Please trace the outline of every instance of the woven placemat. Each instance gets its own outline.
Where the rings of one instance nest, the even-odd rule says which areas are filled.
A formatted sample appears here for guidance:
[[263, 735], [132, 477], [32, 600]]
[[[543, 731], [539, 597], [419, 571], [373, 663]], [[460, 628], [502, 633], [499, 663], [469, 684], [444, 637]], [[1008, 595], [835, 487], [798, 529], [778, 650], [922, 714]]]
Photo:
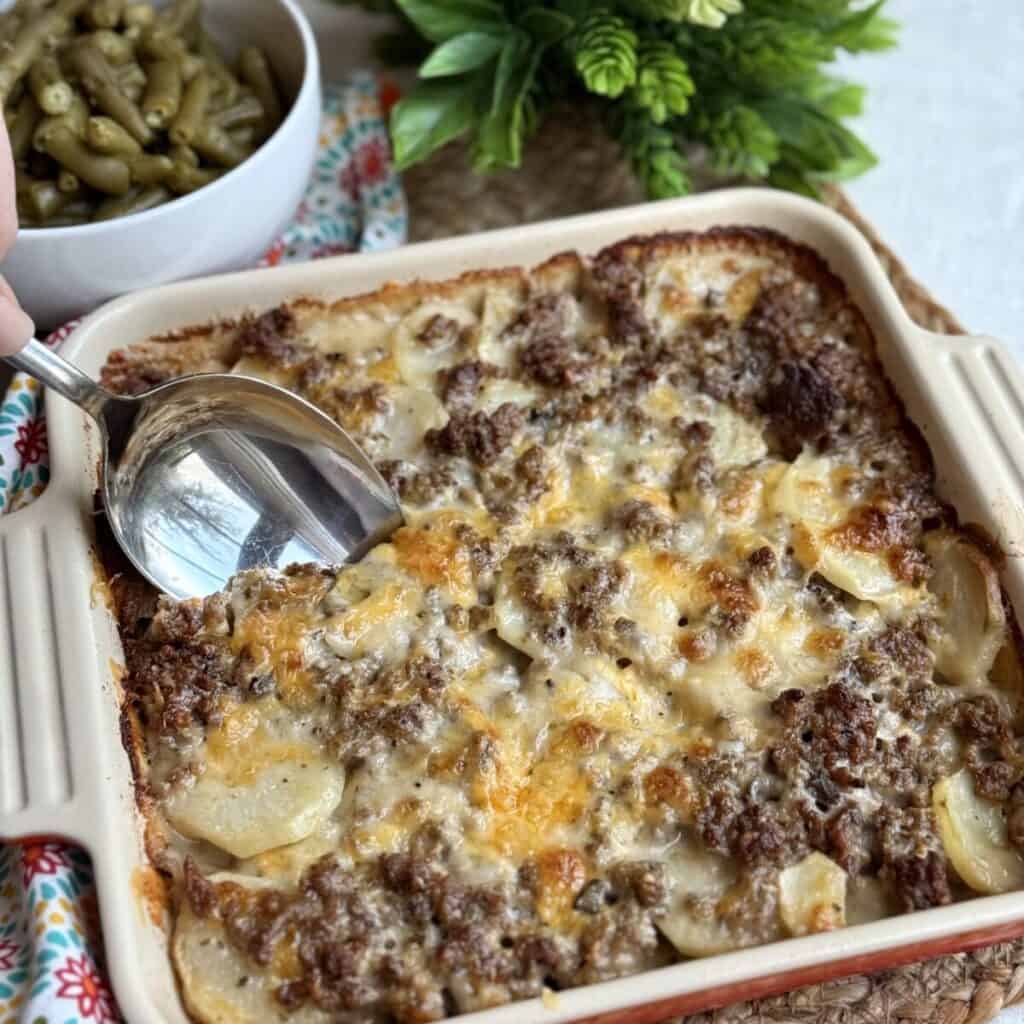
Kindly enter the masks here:
[[[453, 144], [403, 176], [410, 208], [410, 232], [412, 240], [427, 240], [605, 209], [640, 201], [642, 196], [616, 148], [585, 116], [575, 113], [549, 119], [529, 147], [521, 170], [482, 177], [470, 174], [465, 148]], [[946, 956], [891, 971], [802, 988], [781, 996], [740, 1004], [694, 1016], [673, 1024], [897, 1024], [928, 1021], [937, 1024], [987, 1024], [1002, 1008], [1024, 1001], [1024, 939], [968, 953]], [[870, 242], [911, 317], [924, 328], [943, 334], [965, 333], [955, 317], [920, 285], [865, 221], [840, 189], [830, 188], [825, 200], [858, 227]]]

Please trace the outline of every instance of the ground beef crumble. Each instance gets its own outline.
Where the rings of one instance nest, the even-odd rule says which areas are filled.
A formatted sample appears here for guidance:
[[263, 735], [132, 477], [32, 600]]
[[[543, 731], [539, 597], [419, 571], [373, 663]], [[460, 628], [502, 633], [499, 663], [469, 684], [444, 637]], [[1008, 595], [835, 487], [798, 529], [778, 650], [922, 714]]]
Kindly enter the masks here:
[[436, 454], [467, 457], [481, 467], [490, 466], [511, 442], [513, 438], [522, 427], [524, 421], [522, 413], [514, 403], [503, 403], [491, 415], [480, 410], [473, 412], [454, 412], [445, 427], [430, 429], [425, 436], [426, 446]]
[[251, 357], [290, 366], [299, 361], [305, 355], [295, 341], [296, 320], [293, 313], [285, 307], [278, 307], [258, 316], [248, 318], [241, 323], [236, 340], [239, 355]]
[[[597, 796], [582, 812], [591, 827], [578, 852], [558, 849], [527, 857], [500, 883], [470, 884], [455, 867], [446, 823], [428, 823], [397, 852], [348, 866], [329, 854], [304, 871], [296, 889], [249, 890], [209, 880], [192, 860], [184, 862], [184, 893], [194, 914], [223, 921], [229, 942], [258, 967], [270, 965], [281, 946], [293, 946], [295, 973], [274, 995], [285, 1012], [307, 1006], [356, 1019], [422, 1021], [645, 969], [671, 956], [657, 922], [679, 905], [678, 882], [658, 859], [617, 861], [611, 826], [597, 809], [624, 803], [641, 811], [648, 834], [667, 850], [679, 843], [731, 860], [737, 876], [726, 900], [685, 899], [683, 905], [756, 937], [779, 935], [778, 872], [819, 850], [851, 876], [883, 881], [892, 907], [905, 911], [940, 905], [967, 894], [944, 854], [929, 800], [934, 782], [966, 764], [979, 796], [1004, 804], [1009, 841], [1024, 853], [1024, 775], [1011, 707], [1002, 693], [976, 694], [935, 679], [934, 612], [890, 624], [854, 622], [858, 601], [817, 573], [808, 578], [784, 540], [753, 533], [740, 558], [693, 560], [697, 598], [680, 618], [669, 649], [691, 668], [759, 641], [751, 624], [779, 586], [841, 641], [827, 670], [800, 689], [776, 675], [764, 683], [765, 747], [745, 745], [743, 716], [729, 711], [706, 723], [706, 745], [656, 756], [617, 746], [613, 731], [584, 722], [573, 765]], [[661, 331], [654, 311], [660, 284], [645, 248], [623, 243], [600, 254], [568, 293], [535, 292], [496, 336], [486, 336], [487, 297], [471, 330], [444, 314], [427, 318], [415, 340], [424, 349], [454, 348], [429, 386], [449, 418], [394, 459], [381, 432], [372, 435], [379, 470], [414, 517], [462, 503], [491, 519], [488, 530], [458, 521], [451, 532], [469, 561], [475, 594], [466, 605], [446, 603], [432, 587], [423, 610], [444, 636], [383, 667], [381, 657], [322, 657], [310, 671], [310, 692], [332, 722], [317, 733], [325, 751], [352, 774], [373, 760], [415, 752], [462, 725], [455, 644], [473, 633], [507, 655], [496, 598], [506, 584], [524, 609], [529, 640], [545, 649], [542, 659], [515, 650], [509, 664], [554, 701], [558, 676], [541, 672], [571, 651], [641, 673], [652, 642], [643, 617], [620, 614], [631, 582], [632, 546], [684, 552], [697, 518], [725, 501], [747, 468], [729, 463], [728, 425], [712, 427], [720, 401], [763, 431], [769, 469], [809, 449], [859, 466], [846, 495], [854, 511], [834, 534], [840, 547], [883, 556], [895, 577], [912, 588], [927, 584], [931, 570], [921, 542], [927, 529], [955, 526], [955, 516], [935, 498], [929, 460], [878, 370], [861, 319], [824, 274], [813, 280], [782, 266], [764, 273], [759, 294], [746, 316], [733, 312], [723, 290]], [[154, 745], [185, 751], [237, 701], [283, 699], [272, 671], [230, 644], [234, 611], [224, 598], [178, 604], [160, 599], [128, 573], [116, 586], [128, 671], [124, 686]], [[283, 306], [227, 329], [225, 360], [246, 357], [285, 368], [292, 386], [356, 433], [391, 409], [395, 380], [388, 357], [318, 353]], [[673, 452], [663, 472], [639, 454], [622, 459], [622, 487], [586, 527], [523, 529], [549, 505], [541, 501], [607, 432], [623, 450]], [[495, 734], [476, 725], [459, 736], [448, 770], [461, 778], [491, 778], [504, 755]], [[545, 863], [565, 861], [566, 903], [578, 915], [572, 932], [552, 927], [544, 909]], [[165, 365], [111, 361], [109, 379], [131, 392], [167, 378]], [[487, 382], [500, 376], [528, 384], [520, 403], [481, 408]], [[667, 717], [686, 703], [661, 679], [650, 690]], [[678, 416], [657, 407], [663, 387], [685, 397]], [[661, 490], [673, 504], [631, 496]]]
[[259, 966], [268, 965], [281, 945], [294, 947], [301, 974], [276, 990], [277, 1000], [289, 1011], [308, 1004], [329, 1012], [360, 1010], [392, 1014], [397, 1021], [426, 1021], [444, 1017], [454, 991], [461, 1009], [482, 1008], [499, 991], [504, 1001], [538, 995], [543, 987], [563, 988], [653, 966], [661, 958], [654, 918], [663, 909], [668, 889], [661, 864], [642, 862], [615, 865], [606, 878], [592, 878], [579, 898], [589, 918], [575, 942], [545, 926], [537, 910], [535, 872], [524, 870], [517, 885], [468, 885], [455, 879], [447, 865], [448, 853], [440, 828], [425, 825], [407, 853], [384, 855], [357, 869], [346, 869], [330, 854], [306, 869], [294, 894], [275, 889], [247, 891], [230, 882], [210, 883], [189, 858], [185, 863], [184, 888], [193, 914], [221, 919], [230, 943]]

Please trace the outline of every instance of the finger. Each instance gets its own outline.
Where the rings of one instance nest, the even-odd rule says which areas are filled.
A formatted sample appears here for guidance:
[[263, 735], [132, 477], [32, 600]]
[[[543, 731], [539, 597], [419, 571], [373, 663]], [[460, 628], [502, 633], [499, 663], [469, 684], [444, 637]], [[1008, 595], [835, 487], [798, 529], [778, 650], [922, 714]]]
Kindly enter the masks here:
[[14, 355], [24, 347], [27, 342], [33, 338], [35, 331], [35, 326], [32, 320], [20, 307], [10, 287], [4, 279], [0, 277], [0, 357]]

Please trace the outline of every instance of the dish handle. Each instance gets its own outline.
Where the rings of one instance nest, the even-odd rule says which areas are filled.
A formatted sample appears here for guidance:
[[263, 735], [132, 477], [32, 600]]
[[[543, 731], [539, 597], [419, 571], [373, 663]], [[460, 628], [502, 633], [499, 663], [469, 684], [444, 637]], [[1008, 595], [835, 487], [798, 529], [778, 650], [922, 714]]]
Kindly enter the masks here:
[[94, 761], [81, 743], [86, 730], [76, 728], [79, 720], [102, 712], [87, 689], [97, 683], [91, 581], [80, 554], [70, 550], [81, 543], [83, 524], [76, 522], [70, 510], [63, 510], [54, 486], [30, 506], [0, 518], [0, 839], [21, 841], [59, 836], [89, 846], [89, 836], [97, 826], [95, 808], [87, 809], [84, 789], [78, 784]]
[[[981, 524], [1013, 563], [1024, 587], [1024, 378], [1020, 365], [998, 340], [984, 336], [958, 336], [933, 334], [922, 330], [910, 353], [918, 386], [908, 391], [922, 397], [927, 407], [919, 409], [908, 400], [908, 412], [921, 429], [935, 456], [939, 493], [954, 499], [962, 522]], [[1019, 602], [1024, 595], [1014, 595]]]

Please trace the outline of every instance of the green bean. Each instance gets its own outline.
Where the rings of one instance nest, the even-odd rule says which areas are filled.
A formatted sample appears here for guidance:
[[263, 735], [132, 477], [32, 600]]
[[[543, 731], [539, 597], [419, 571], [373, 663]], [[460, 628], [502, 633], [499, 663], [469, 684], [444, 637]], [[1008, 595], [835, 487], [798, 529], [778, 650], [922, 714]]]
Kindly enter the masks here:
[[116, 28], [120, 22], [124, 11], [125, 0], [92, 0], [85, 14], [87, 22], [94, 27], [110, 29]]
[[270, 67], [263, 52], [254, 47], [246, 47], [241, 53], [239, 59], [240, 78], [253, 90], [264, 110], [263, 131], [268, 136], [282, 119], [282, 109]]
[[195, 151], [190, 147], [185, 145], [174, 144], [169, 149], [168, 154], [175, 163], [193, 167], [198, 167], [200, 162], [199, 158]]
[[240, 84], [225, 62], [217, 45], [205, 31], [201, 30], [198, 41], [198, 51], [218, 88], [218, 99], [225, 105], [230, 105], [236, 102], [241, 90]]
[[66, 169], [61, 169], [57, 178], [57, 187], [60, 192], [66, 195], [75, 196], [81, 192], [81, 182], [77, 175]]
[[131, 185], [131, 175], [127, 164], [120, 158], [93, 153], [66, 127], [58, 126], [44, 136], [44, 150], [63, 167], [73, 172], [87, 185], [107, 194], [120, 195], [128, 191]]
[[43, 115], [31, 93], [26, 93], [17, 106], [13, 123], [10, 127], [9, 131], [12, 154], [16, 163], [24, 159], [30, 148], [34, 133]]
[[44, 117], [38, 124], [33, 135], [33, 145], [36, 150], [46, 152], [44, 138], [58, 128], [66, 128], [77, 137], [81, 138], [85, 135], [89, 116], [88, 107], [84, 100], [76, 93], [73, 97], [71, 106], [64, 114]]
[[170, 34], [158, 25], [154, 25], [144, 30], [138, 44], [140, 52], [149, 60], [157, 60], [172, 59], [180, 61], [184, 60], [188, 53], [185, 42], [178, 36]]
[[162, 154], [141, 154], [129, 159], [129, 166], [133, 183], [143, 185], [152, 185], [162, 183], [174, 169], [174, 163], [170, 157]]
[[162, 129], [175, 118], [181, 105], [182, 95], [182, 81], [181, 68], [177, 62], [171, 60], [155, 61], [149, 65], [147, 85], [142, 103], [142, 111], [147, 122], [153, 129]]
[[190, 193], [209, 184], [222, 175], [223, 171], [204, 168], [198, 168], [176, 163], [164, 183], [174, 192], [180, 194]]
[[142, 152], [142, 148], [138, 141], [113, 119], [103, 116], [93, 116], [88, 119], [85, 134], [86, 141], [91, 148], [104, 155], [133, 158]]
[[256, 141], [256, 128], [252, 125], [247, 125], [231, 130], [228, 134], [235, 144], [247, 152], [250, 156], [254, 149]]
[[7, 97], [6, 101], [8, 105], [19, 103], [26, 92], [25, 83], [25, 79], [21, 78], [12, 88]]
[[57, 60], [53, 54], [42, 54], [34, 62], [28, 73], [29, 86], [39, 106], [45, 114], [56, 115], [64, 113], [70, 108], [73, 96], [72, 88], [65, 79]]
[[[5, 102], [14, 87], [24, 76], [44, 49], [70, 30], [74, 14], [65, 14], [63, 7], [59, 7], [52, 10], [29, 16], [19, 29], [11, 44], [10, 48], [0, 59], [0, 102]], [[86, 0], [74, 0], [80, 10]], [[62, 0], [64, 5], [72, 4], [72, 0]]]
[[138, 141], [144, 145], [151, 144], [153, 137], [152, 132], [146, 123], [138, 106], [125, 95], [118, 85], [111, 68], [103, 54], [86, 43], [73, 48], [71, 56], [75, 68], [97, 107], [118, 122]]
[[165, 30], [176, 36], [187, 36], [196, 25], [198, 21], [199, 7], [199, 0], [174, 0], [169, 6], [160, 12], [159, 19]]
[[21, 167], [31, 178], [50, 178], [56, 173], [54, 163], [47, 154], [35, 148], [31, 148], [22, 163]]
[[88, 0], [58, 0], [54, 6], [54, 11], [62, 17], [66, 19], [71, 23], [76, 19], [85, 7]]
[[248, 154], [245, 149], [237, 145], [228, 133], [208, 121], [200, 126], [192, 141], [192, 146], [200, 156], [209, 162], [221, 166], [231, 168], [244, 161]]
[[145, 28], [150, 26], [156, 21], [156, 9], [149, 3], [128, 3], [124, 9], [122, 19], [125, 26], [131, 28]]
[[189, 53], [183, 56], [179, 61], [181, 69], [183, 81], [186, 83], [190, 82], [196, 75], [206, 70], [206, 64], [200, 56]]
[[143, 94], [147, 79], [142, 67], [136, 62], [132, 62], [116, 69], [115, 74], [119, 85], [126, 96], [134, 102], [139, 102]]
[[56, 182], [49, 180], [37, 180], [30, 183], [24, 193], [29, 208], [36, 220], [44, 221], [56, 214], [63, 206], [66, 200], [57, 187]]
[[262, 121], [264, 114], [263, 108], [256, 96], [250, 93], [246, 93], [233, 104], [216, 111], [209, 119], [218, 126], [227, 130], [245, 126], [253, 126], [258, 124]]
[[108, 29], [99, 29], [89, 35], [81, 38], [83, 42], [88, 41], [104, 56], [111, 65], [120, 66], [128, 63], [134, 58], [134, 47], [130, 41], [122, 35]]
[[129, 215], [151, 209], [168, 201], [172, 196], [171, 192], [163, 186], [151, 186], [132, 190], [123, 196], [109, 198], [100, 203], [92, 217], [95, 222]]
[[185, 89], [177, 115], [171, 124], [168, 133], [170, 139], [173, 143], [189, 145], [200, 128], [205, 116], [211, 93], [211, 79], [207, 73], [201, 72], [194, 77]]
[[59, 213], [43, 221], [37, 222], [32, 226], [49, 228], [64, 227], [78, 225], [89, 220], [92, 213], [92, 204], [87, 200], [80, 200], [63, 206]]

